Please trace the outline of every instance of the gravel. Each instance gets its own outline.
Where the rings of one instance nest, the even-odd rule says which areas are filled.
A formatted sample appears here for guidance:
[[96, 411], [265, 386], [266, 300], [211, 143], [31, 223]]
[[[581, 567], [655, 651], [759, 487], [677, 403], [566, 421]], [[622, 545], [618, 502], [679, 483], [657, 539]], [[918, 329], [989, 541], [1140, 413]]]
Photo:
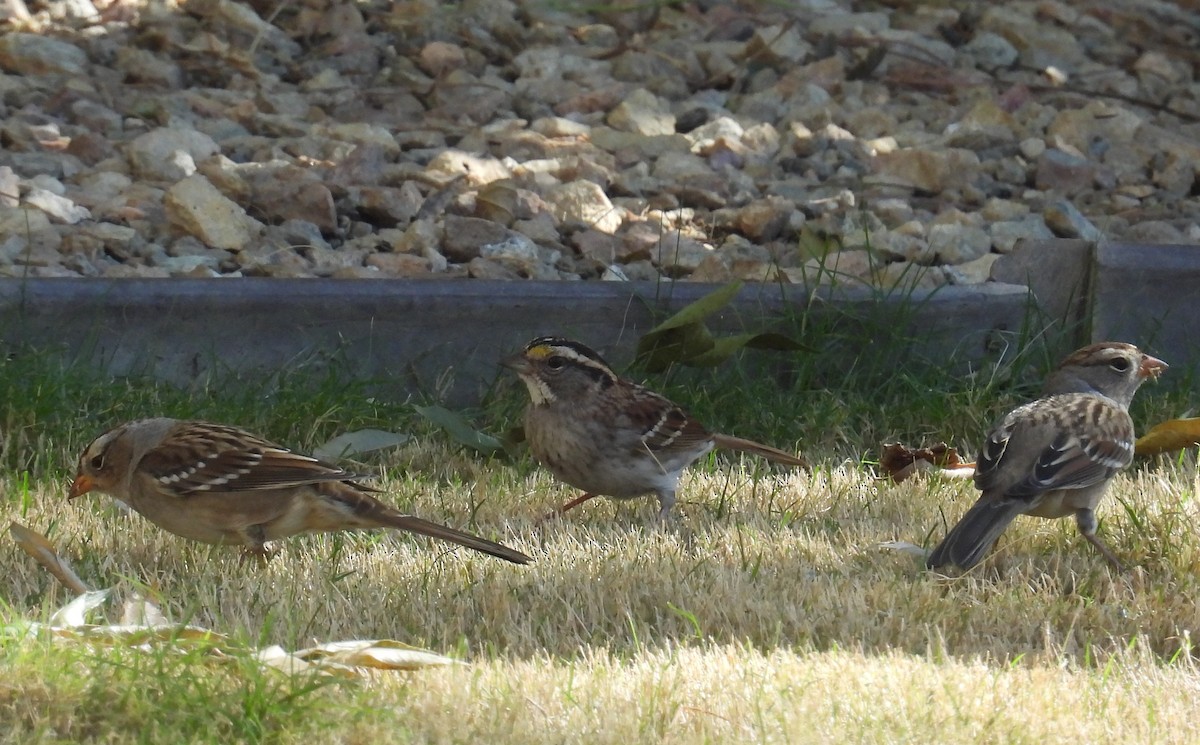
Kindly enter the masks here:
[[1163, 2], [866, 5], [814, 0], [750, 8], [708, 0], [671, 7], [647, 3], [620, 11], [572, 12], [555, 3], [494, 0], [266, 4], [213, 0], [167, 3], [2, 0], [0, 12], [0, 205], [0, 276], [474, 278], [813, 282], [963, 284], [987, 281], [992, 262], [1021, 241], [1061, 237], [1200, 244], [1200, 94], [1194, 49], [1200, 22], [1195, 6]]

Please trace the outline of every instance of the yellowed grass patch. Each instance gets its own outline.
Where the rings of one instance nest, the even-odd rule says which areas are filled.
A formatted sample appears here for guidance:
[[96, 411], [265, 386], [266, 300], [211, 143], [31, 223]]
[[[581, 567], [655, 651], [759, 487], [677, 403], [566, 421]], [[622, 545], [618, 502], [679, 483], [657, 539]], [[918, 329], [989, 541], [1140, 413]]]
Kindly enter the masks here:
[[[1162, 463], [1121, 476], [1101, 510], [1103, 538], [1132, 569], [1117, 575], [1076, 533], [1073, 522], [1018, 518], [990, 559], [963, 578], [927, 572], [919, 557], [881, 544], [936, 541], [976, 496], [968, 482], [928, 480], [888, 485], [857, 465], [822, 467], [811, 473], [771, 472], [752, 462], [722, 462], [684, 478], [675, 524], [659, 527], [654, 500], [594, 501], [540, 526], [536, 518], [573, 494], [538, 471], [482, 462], [423, 444], [404, 448], [382, 485], [391, 501], [419, 515], [497, 538], [536, 557], [533, 566], [519, 567], [459, 548], [388, 534], [318, 536], [289, 541], [266, 567], [240, 561], [238, 550], [187, 543], [100, 499], [71, 503], [48, 485], [37, 486], [25, 515], [14, 497], [3, 500], [2, 520], [17, 519], [48, 535], [89, 584], [139, 589], [159, 601], [169, 618], [200, 624], [257, 644], [279, 643], [290, 649], [333, 639], [392, 638], [465, 659], [471, 666], [376, 678], [367, 685], [320, 692], [338, 702], [328, 730], [272, 725], [306, 739], [374, 741], [380, 735], [440, 742], [905, 741], [1002, 742], [1084, 740], [1151, 742], [1197, 741], [1197, 681], [1189, 641], [1200, 624], [1200, 541], [1196, 534], [1197, 464]], [[0, 550], [5, 615], [40, 618], [69, 598], [46, 574], [12, 546]], [[22, 682], [7, 684], [14, 700], [49, 683], [24, 669]]]

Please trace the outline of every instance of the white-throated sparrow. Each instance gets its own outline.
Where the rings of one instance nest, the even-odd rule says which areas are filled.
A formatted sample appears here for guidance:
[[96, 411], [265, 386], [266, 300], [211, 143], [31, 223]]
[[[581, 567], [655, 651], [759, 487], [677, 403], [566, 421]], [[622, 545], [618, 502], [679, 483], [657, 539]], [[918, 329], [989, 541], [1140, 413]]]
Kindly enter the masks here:
[[532, 561], [525, 554], [489, 540], [399, 512], [383, 504], [353, 482], [359, 476], [288, 450], [236, 427], [166, 418], [150, 418], [128, 422], [102, 434], [89, 445], [81, 457], [68, 496], [69, 500], [96, 489], [118, 498], [156, 525], [177, 535], [203, 543], [241, 545], [250, 553], [266, 556], [264, 543], [302, 533], [390, 527], [448, 541], [521, 565]]
[[557, 510], [558, 515], [597, 495], [625, 499], [652, 493], [658, 495], [661, 519], [669, 516], [682, 470], [715, 447], [749, 452], [786, 465], [802, 467], [806, 463], [797, 456], [752, 441], [710, 432], [667, 398], [618, 376], [598, 353], [580, 343], [558, 337], [540, 337], [528, 343], [522, 352], [504, 360], [502, 364], [518, 373], [532, 397], [524, 418], [526, 439], [536, 459], [563, 481], [586, 492]]
[[1120, 562], [1095, 534], [1097, 523], [1094, 511], [1113, 476], [1132, 462], [1134, 451], [1134, 426], [1127, 409], [1140, 385], [1148, 378], [1156, 378], [1168, 365], [1127, 343], [1107, 342], [1086, 346], [1069, 355], [1046, 380], [1041, 398], [1011, 411], [987, 435], [978, 458], [974, 484], [983, 493], [926, 560], [930, 569], [953, 563], [966, 570], [978, 563], [1019, 513], [1055, 519], [1074, 514], [1079, 531], [1119, 572]]

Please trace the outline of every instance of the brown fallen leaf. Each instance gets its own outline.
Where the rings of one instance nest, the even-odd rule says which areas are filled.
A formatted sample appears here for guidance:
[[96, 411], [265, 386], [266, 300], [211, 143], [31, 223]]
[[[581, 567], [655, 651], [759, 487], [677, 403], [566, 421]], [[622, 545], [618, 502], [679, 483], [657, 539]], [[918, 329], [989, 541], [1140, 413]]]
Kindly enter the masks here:
[[80, 595], [89, 592], [90, 588], [74, 572], [58, 554], [53, 545], [42, 535], [14, 521], [10, 525], [10, 533], [19, 546], [52, 574], [57, 579], [75, 594]]
[[1184, 449], [1200, 443], [1200, 417], [1169, 420], [1157, 425], [1137, 440], [1135, 444], [1135, 455], [1147, 456]]
[[911, 448], [900, 443], [889, 443], [884, 446], [880, 461], [880, 468], [892, 481], [898, 483], [919, 472], [936, 471], [945, 477], [956, 478], [968, 478], [974, 475], [975, 464], [962, 462], [955, 448], [942, 443], [923, 448]]

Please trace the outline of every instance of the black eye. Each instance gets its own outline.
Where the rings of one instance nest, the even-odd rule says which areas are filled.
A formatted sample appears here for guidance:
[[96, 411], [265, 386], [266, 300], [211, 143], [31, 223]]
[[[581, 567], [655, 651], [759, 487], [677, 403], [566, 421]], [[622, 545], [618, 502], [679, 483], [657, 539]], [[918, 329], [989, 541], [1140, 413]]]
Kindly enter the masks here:
[[1114, 370], [1122, 373], [1128, 371], [1131, 366], [1131, 361], [1127, 358], [1119, 357], [1114, 359], [1110, 363], [1110, 367]]
[[104, 463], [103, 454], [94, 456], [89, 462], [89, 465], [92, 469], [99, 470], [103, 468]]
[[555, 355], [557, 356], [551, 356], [547, 361], [547, 366], [552, 370], [560, 370], [565, 366], [566, 362], [565, 358]]

